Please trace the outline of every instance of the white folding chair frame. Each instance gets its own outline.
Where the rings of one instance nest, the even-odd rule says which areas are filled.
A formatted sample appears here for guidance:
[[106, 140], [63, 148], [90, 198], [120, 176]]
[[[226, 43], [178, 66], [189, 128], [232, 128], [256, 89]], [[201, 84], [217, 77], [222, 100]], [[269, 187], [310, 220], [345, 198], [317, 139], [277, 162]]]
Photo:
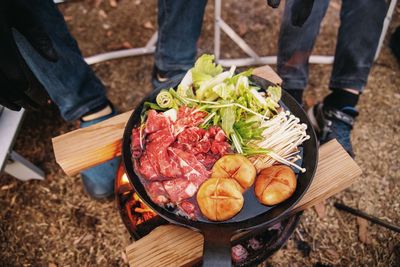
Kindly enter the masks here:
[[[277, 64], [277, 56], [259, 56], [235, 31], [221, 18], [221, 4], [222, 0], [215, 0], [215, 9], [214, 16], [215, 14], [214, 27], [214, 52], [217, 62], [224, 66], [229, 66], [233, 65], [240, 66], [271, 64]], [[104, 53], [92, 56], [85, 59], [89, 65], [105, 61], [124, 57], [145, 55], [154, 53], [157, 39], [157, 33], [156, 31], [144, 47], [128, 49]], [[221, 31], [225, 32], [230, 38], [234, 42], [250, 57], [245, 58], [229, 59], [224, 59], [220, 57], [221, 39]], [[375, 61], [379, 55], [396, 5], [397, 0], [390, 0], [388, 11], [384, 23], [377, 51], [376, 50]], [[334, 56], [315, 55], [311, 55], [309, 61], [312, 64], [332, 64], [334, 60]], [[66, 0], [53, 0], [57, 3], [63, 2]]]
[[23, 157], [16, 152], [12, 150], [13, 145], [17, 136], [24, 117], [25, 112], [24, 108], [19, 111], [14, 111], [4, 108], [0, 116], [0, 172], [4, 171], [4, 172], [9, 174], [19, 179], [24, 181], [28, 180], [33, 179], [43, 180], [45, 176], [43, 171]]

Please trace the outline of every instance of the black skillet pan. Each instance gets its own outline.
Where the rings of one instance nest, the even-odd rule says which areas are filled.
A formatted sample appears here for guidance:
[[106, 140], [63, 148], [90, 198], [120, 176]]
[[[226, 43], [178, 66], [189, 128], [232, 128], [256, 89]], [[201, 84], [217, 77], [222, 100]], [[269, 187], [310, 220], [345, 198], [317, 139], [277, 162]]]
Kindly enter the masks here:
[[[140, 125], [140, 115], [145, 101], [155, 102], [155, 99], [161, 88], [155, 90], [147, 97], [142, 101], [132, 114], [127, 124], [124, 132], [123, 141], [122, 153], [125, 169], [131, 183], [138, 194], [144, 202], [162, 217], [172, 223], [184, 226], [200, 232], [204, 235], [204, 243], [203, 266], [231, 266], [231, 237], [238, 232], [255, 228], [271, 225], [283, 219], [305, 193], [312, 181], [317, 166], [318, 152], [315, 134], [311, 125], [304, 111], [296, 101], [287, 93], [283, 91], [282, 98], [283, 105], [293, 114], [299, 118], [302, 122], [307, 124], [307, 133], [311, 138], [303, 143], [302, 150], [303, 157], [301, 163], [302, 167], [307, 168], [306, 173], [297, 173], [297, 187], [294, 193], [289, 199], [284, 202], [272, 207], [268, 207], [261, 204], [257, 201], [254, 195], [253, 188], [248, 189], [244, 196], [244, 206], [238, 215], [229, 220], [222, 222], [213, 222], [203, 218], [193, 221], [178, 215], [171, 211], [159, 206], [152, 201], [148, 195], [140, 179], [134, 170], [132, 161], [131, 144], [131, 139], [132, 129]], [[269, 86], [274, 84], [266, 80], [253, 76], [251, 79], [253, 83], [265, 89]], [[179, 84], [180, 80], [175, 80], [163, 88], [175, 87]]]

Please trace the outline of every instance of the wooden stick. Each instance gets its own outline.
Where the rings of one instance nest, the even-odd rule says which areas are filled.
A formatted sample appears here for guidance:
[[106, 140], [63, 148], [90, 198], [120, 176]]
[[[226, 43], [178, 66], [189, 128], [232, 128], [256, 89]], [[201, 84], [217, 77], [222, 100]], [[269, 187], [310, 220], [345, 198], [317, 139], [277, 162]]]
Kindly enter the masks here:
[[[200, 261], [202, 256], [203, 244], [203, 238], [201, 234], [185, 228], [173, 225], [159, 226], [148, 235], [130, 245], [125, 249], [130, 266], [186, 266]], [[319, 161], [315, 177], [310, 187], [304, 196], [290, 213], [292, 214], [305, 209], [328, 198], [350, 186], [361, 174], [361, 169], [336, 140], [333, 140], [320, 147], [319, 154]]]
[[350, 207], [340, 203], [335, 203], [334, 205], [337, 209], [348, 212], [349, 213], [354, 215], [365, 219], [371, 222], [382, 226], [395, 232], [400, 233], [400, 227], [396, 225], [390, 223], [384, 220], [378, 218], [374, 216], [368, 214], [362, 211], [354, 209]]

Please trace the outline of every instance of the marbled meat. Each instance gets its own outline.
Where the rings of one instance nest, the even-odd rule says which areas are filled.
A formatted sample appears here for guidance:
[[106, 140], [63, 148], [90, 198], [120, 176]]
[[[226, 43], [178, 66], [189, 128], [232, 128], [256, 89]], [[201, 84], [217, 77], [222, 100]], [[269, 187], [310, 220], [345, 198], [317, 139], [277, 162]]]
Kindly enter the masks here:
[[134, 157], [134, 163], [136, 171], [140, 173], [143, 179], [147, 192], [154, 202], [160, 205], [168, 203], [180, 204], [181, 210], [190, 216], [193, 214], [192, 207], [185, 200], [192, 197], [197, 191], [200, 185], [209, 177], [211, 168], [217, 159], [231, 151], [230, 146], [222, 129], [218, 127], [211, 127], [207, 130], [198, 127], [204, 120], [206, 113], [184, 106], [178, 110], [177, 120], [174, 122], [162, 113], [158, 113], [154, 110], [150, 110], [147, 115], [147, 120], [144, 129], [144, 140], [138, 140], [141, 136], [138, 129], [134, 129], [132, 133], [132, 153], [138, 157]]

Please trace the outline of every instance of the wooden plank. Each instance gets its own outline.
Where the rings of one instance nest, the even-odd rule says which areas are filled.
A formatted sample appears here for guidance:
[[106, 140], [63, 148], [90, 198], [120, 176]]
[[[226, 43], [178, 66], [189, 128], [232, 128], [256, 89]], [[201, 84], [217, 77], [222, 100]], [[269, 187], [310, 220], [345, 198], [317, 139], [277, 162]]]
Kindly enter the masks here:
[[[115, 157], [115, 156], [120, 155], [121, 149], [120, 145], [125, 125], [132, 111], [130, 111], [123, 114], [116, 116], [98, 124], [85, 128], [76, 130], [60, 136], [53, 138], [53, 148], [57, 162], [67, 175], [74, 175], [87, 168], [97, 165]], [[269, 80], [275, 83], [281, 83], [279, 76], [268, 66], [265, 66], [254, 69], [254, 74]]]
[[267, 65], [253, 69], [253, 75], [255, 75], [270, 81], [276, 84], [281, 84], [282, 82], [282, 80], [278, 75], [270, 66]]
[[[201, 234], [186, 228], [170, 225], [166, 225], [157, 228], [145, 237], [133, 243], [126, 248], [126, 252], [128, 260], [130, 266], [186, 266], [200, 261], [203, 249], [203, 238]], [[350, 156], [345, 151], [336, 140], [333, 140], [320, 147], [319, 154], [319, 161], [315, 177], [310, 187], [304, 196], [291, 212], [294, 213], [312, 206], [319, 202], [328, 198], [350, 186], [362, 173], [360, 168]]]
[[73, 175], [78, 173], [82, 170], [97, 165], [115, 157], [121, 154], [121, 141], [126, 122], [129, 118], [132, 111], [129, 111], [97, 124], [89, 127], [76, 130], [52, 139], [55, 156], [58, 163], [68, 175]]
[[[157, 228], [148, 235], [141, 239], [141, 246], [132, 246], [129, 250], [129, 255], [135, 255], [135, 259], [129, 266], [177, 266], [175, 263], [186, 265], [191, 265], [197, 261], [202, 253], [203, 236], [200, 234], [186, 228], [172, 225], [165, 225]], [[174, 250], [165, 249], [164, 244], [174, 245]], [[142, 253], [146, 251], [151, 253]], [[185, 253], [180, 253], [185, 250]], [[129, 257], [129, 262], [132, 261]], [[152, 259], [158, 259], [155, 261]]]

